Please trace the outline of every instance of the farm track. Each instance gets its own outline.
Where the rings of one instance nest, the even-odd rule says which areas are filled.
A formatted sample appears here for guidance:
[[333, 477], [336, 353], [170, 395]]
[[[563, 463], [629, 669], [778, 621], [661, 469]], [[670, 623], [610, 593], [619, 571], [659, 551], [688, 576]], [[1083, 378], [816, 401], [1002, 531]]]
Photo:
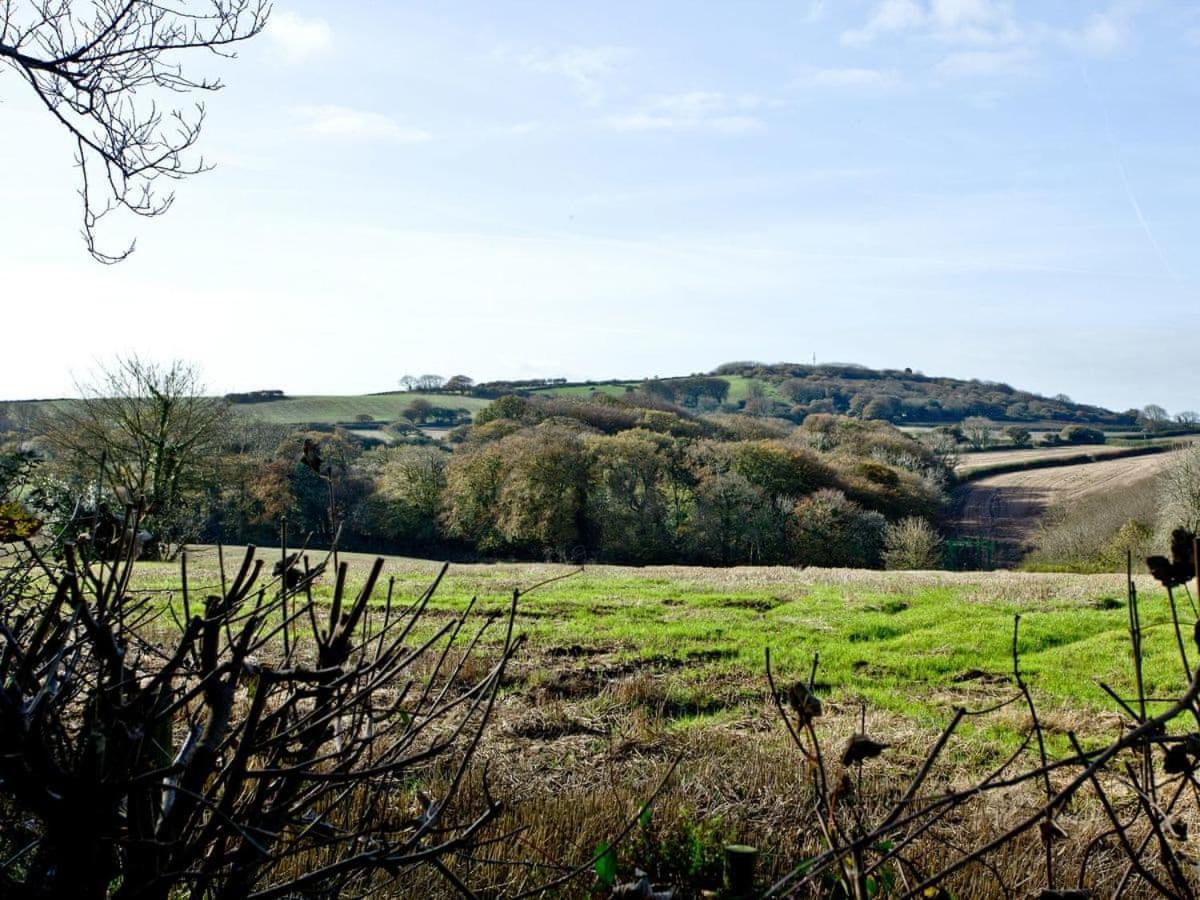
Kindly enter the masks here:
[[997, 560], [999, 565], [1012, 564], [1019, 560], [1034, 529], [1051, 506], [1071, 503], [1093, 494], [1107, 491], [1147, 479], [1161, 471], [1173, 457], [1172, 452], [1152, 455], [1010, 472], [985, 477], [966, 483], [956, 492], [953, 519], [956, 534], [961, 537], [989, 539], [996, 542]]

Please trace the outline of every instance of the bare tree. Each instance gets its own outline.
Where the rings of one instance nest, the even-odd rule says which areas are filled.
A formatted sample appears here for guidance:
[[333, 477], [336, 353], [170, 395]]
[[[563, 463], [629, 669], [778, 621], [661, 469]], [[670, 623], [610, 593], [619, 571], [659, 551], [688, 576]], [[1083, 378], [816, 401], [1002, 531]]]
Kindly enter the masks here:
[[191, 538], [185, 508], [190, 498], [203, 489], [228, 430], [229, 408], [225, 401], [206, 396], [197, 369], [179, 360], [164, 367], [129, 356], [102, 371], [94, 383], [80, 386], [81, 400], [63, 403], [45, 419], [44, 434], [66, 472], [80, 485], [99, 479], [107, 495], [119, 508], [135, 503], [147, 511], [147, 522], [165, 547]]
[[991, 443], [992, 425], [990, 421], [981, 417], [969, 417], [962, 422], [963, 433], [973, 449], [982, 450]]
[[1158, 430], [1165, 427], [1169, 424], [1170, 418], [1167, 410], [1162, 406], [1155, 404], [1149, 404], [1142, 409], [1139, 417], [1140, 423], [1143, 427], [1153, 430]]
[[198, 103], [190, 113], [163, 103], [163, 99], [195, 91], [210, 92], [220, 89], [221, 81], [187, 74], [178, 59], [183, 52], [205, 50], [221, 56], [233, 56], [230, 47], [261, 32], [269, 13], [269, 0], [179, 0], [170, 4], [154, 0], [38, 0], [0, 4], [0, 63], [14, 70], [27, 82], [43, 105], [67, 130], [76, 143], [76, 162], [80, 172], [84, 238], [91, 256], [104, 263], [118, 262], [132, 253], [134, 243], [110, 254], [97, 248], [96, 226], [107, 214], [120, 208], [148, 218], [166, 212], [174, 196], [160, 187], [160, 180], [174, 181], [209, 168], [202, 158], [192, 158], [190, 152], [199, 138], [206, 110]]
[[1174, 454], [1172, 460], [1160, 477], [1161, 503], [1168, 522], [1171, 526], [1181, 526], [1192, 531], [1200, 531], [1200, 445], [1192, 444]]

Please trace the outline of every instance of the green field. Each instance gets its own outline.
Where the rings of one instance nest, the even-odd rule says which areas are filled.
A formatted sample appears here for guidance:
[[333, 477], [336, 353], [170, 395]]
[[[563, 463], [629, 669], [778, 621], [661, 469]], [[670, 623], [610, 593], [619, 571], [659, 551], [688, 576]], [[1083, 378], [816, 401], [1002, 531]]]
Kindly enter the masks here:
[[284, 424], [353, 422], [359, 414], [371, 415], [375, 421], [391, 422], [399, 419], [403, 410], [415, 399], [424, 399], [436, 406], [454, 409], [467, 409], [473, 413], [491, 402], [485, 399], [447, 394], [425, 394], [416, 392], [378, 395], [319, 395], [290, 397], [286, 399], [263, 403], [238, 404], [233, 407], [237, 414], [275, 424]]
[[[487, 405], [491, 400], [454, 394], [406, 392], [391, 394], [365, 395], [317, 395], [291, 396], [286, 399], [261, 403], [234, 404], [232, 408], [237, 414], [273, 424], [299, 424], [314, 423], [327, 424], [353, 422], [359, 414], [366, 414], [381, 422], [391, 422], [399, 419], [403, 410], [415, 399], [423, 399], [435, 406], [453, 409], [466, 409], [473, 413]], [[57, 406], [72, 401], [66, 400], [49, 400], [45, 401], [19, 401], [20, 405], [41, 414], [51, 411]]]
[[[777, 568], [596, 567], [540, 589], [521, 601], [518, 625], [529, 637], [534, 679], [558, 677], [581, 664], [603, 663], [623, 672], [660, 668], [661, 684], [686, 722], [740, 715], [763, 702], [763, 649], [772, 647], [780, 670], [793, 677], [807, 670], [815, 653], [820, 655], [819, 679], [835, 700], [864, 700], [870, 707], [931, 728], [947, 718], [955, 705], [980, 705], [1008, 689], [1014, 615], [1022, 615], [1019, 650], [1034, 691], [1052, 708], [1111, 712], [1112, 704], [1098, 684], [1103, 681], [1120, 690], [1129, 688], [1130, 674], [1123, 576], [1016, 573], [890, 573], [866, 571]], [[573, 570], [543, 563], [453, 565], [431, 608], [442, 614], [459, 609], [474, 595], [486, 609], [502, 609], [512, 591]], [[1167, 628], [1169, 609], [1158, 586], [1143, 577], [1141, 587], [1147, 634], [1147, 686], [1152, 695], [1167, 696], [1179, 684], [1178, 659]], [[386, 567], [401, 597], [417, 596], [438, 568], [433, 562], [392, 557]], [[168, 588], [177, 580], [174, 566], [148, 563], [140, 570], [145, 587]], [[213, 551], [201, 550], [189, 564], [199, 578], [216, 583]], [[369, 557], [344, 553], [354, 572], [363, 571]]]
[[[808, 678], [815, 653], [821, 656], [815, 684], [824, 710], [816, 725], [829, 754], [836, 757], [852, 732], [864, 731], [890, 745], [858, 783], [864, 796], [887, 795], [913, 775], [956, 706], [992, 712], [963, 720], [925, 785], [931, 795], [992, 769], [1018, 748], [1030, 718], [1010, 678], [1013, 616], [1021, 615], [1020, 655], [1052, 755], [1068, 753], [1068, 731], [1088, 745], [1110, 740], [1124, 725], [1098, 684], [1103, 680], [1124, 696], [1133, 694], [1123, 577], [1016, 573], [907, 573], [779, 568], [596, 567], [539, 588], [520, 600], [516, 626], [528, 639], [510, 666], [477, 759], [492, 775], [492, 789], [506, 806], [493, 834], [522, 834], [518, 849], [502, 843], [482, 851], [501, 867], [463, 865], [458, 873], [487, 897], [526, 874], [509, 859], [585, 860], [633, 817], [662, 837], [618, 850], [618, 865], [627, 878], [637, 866], [663, 868], [680, 852], [692, 886], [714, 884], [724, 843], [749, 843], [763, 850], [763, 878], [776, 877], [821, 849], [808, 768], [779, 721], [764, 676], [763, 652], [769, 645], [780, 686]], [[503, 613], [514, 590], [574, 571], [566, 566], [537, 564], [453, 565], [409, 645], [415, 645], [478, 595], [479, 604], [460, 647], [489, 613]], [[1146, 689], [1155, 698], [1175, 697], [1183, 679], [1169, 629], [1166, 597], [1141, 578], [1146, 642]], [[1043, 801], [1031, 783], [997, 801], [990, 794], [955, 817], [954, 833], [967, 843], [980, 843]], [[385, 565], [401, 608], [419, 596], [439, 568], [437, 562], [392, 558]], [[1091, 802], [1064, 811], [1063, 860], [1086, 853], [1103, 823]], [[1037, 866], [1042, 846], [1028, 834], [998, 861], [1015, 878]], [[200, 548], [189, 560], [194, 596], [220, 584], [212, 548]], [[178, 585], [177, 566], [150, 563], [142, 568], [140, 586], [168, 590]], [[479, 678], [496, 655], [502, 627], [492, 626], [468, 675]], [[997, 896], [970, 873], [952, 887], [962, 900]], [[654, 804], [649, 827], [637, 811], [670, 768], [670, 783]], [[916, 852], [923, 865], [938, 865], [946, 849], [936, 841]], [[343, 553], [357, 582], [370, 558]], [[591, 897], [587, 876], [562, 896]], [[432, 898], [454, 896], [445, 885], [432, 883], [424, 893]], [[1036, 764], [1036, 748], [1026, 748], [1020, 766]], [[716, 870], [693, 868], [698, 858], [717, 860]], [[329, 597], [328, 577], [317, 595]]]

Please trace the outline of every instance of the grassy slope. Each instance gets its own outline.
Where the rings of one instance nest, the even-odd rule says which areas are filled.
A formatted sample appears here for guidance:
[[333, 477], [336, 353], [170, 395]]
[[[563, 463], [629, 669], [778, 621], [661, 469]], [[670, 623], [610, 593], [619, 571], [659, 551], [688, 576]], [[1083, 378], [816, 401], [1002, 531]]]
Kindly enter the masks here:
[[[613, 384], [579, 385], [547, 388], [534, 391], [534, 393], [546, 396], [586, 397], [598, 393], [620, 396], [626, 394], [626, 387], [637, 388], [643, 383], [639, 381], [630, 381]], [[775, 399], [784, 400], [783, 396], [775, 385], [745, 376], [716, 376], [729, 383], [730, 387], [726, 402], [735, 403], [745, 401], [748, 397], [751, 382], [758, 381], [765, 389], [766, 395]]]
[[[283, 400], [253, 404], [234, 404], [235, 413], [274, 424], [325, 423], [352, 422], [358, 414], [371, 414], [377, 421], [391, 422], [399, 419], [401, 413], [414, 399], [422, 398], [437, 406], [455, 409], [463, 408], [474, 412], [489, 404], [489, 400], [452, 394], [420, 393], [400, 393], [377, 395], [320, 395], [294, 396]], [[58, 405], [67, 401], [21, 401], [40, 412], [48, 412]]]
[[414, 399], [422, 398], [434, 405], [453, 409], [464, 408], [473, 412], [485, 406], [489, 401], [477, 398], [445, 394], [402, 393], [398, 394], [347, 396], [327, 395], [290, 397], [284, 400], [254, 404], [237, 404], [234, 408], [239, 414], [277, 424], [351, 422], [360, 414], [368, 414], [380, 421], [396, 421], [402, 412]]
[[[777, 568], [710, 569], [682, 567], [596, 567], [538, 590], [522, 601], [520, 621], [536, 658], [563, 664], [558, 652], [574, 646], [577, 666], [600, 653], [622, 660], [671, 661], [665, 684], [685, 710], [719, 718], [728, 709], [707, 702], [717, 685], [737, 702], [759, 703], [763, 695], [763, 650], [770, 645], [784, 679], [806, 672], [814, 653], [821, 654], [819, 681], [827, 682], [835, 699], [857, 701], [930, 728], [946, 720], [955, 705], [979, 706], [1011, 690], [984, 677], [960, 678], [975, 671], [1001, 676], [1010, 671], [1013, 616], [1020, 613], [1022, 666], [1047, 708], [1085, 713], [1072, 726], [1086, 731], [1112, 723], [1086, 713], [1112, 710], [1099, 680], [1122, 690], [1130, 686], [1123, 577], [1008, 573], [893, 573]], [[434, 610], [456, 610], [477, 594], [484, 609], [501, 609], [512, 590], [571, 570], [563, 566], [526, 564], [454, 565], [433, 603]], [[1151, 693], [1166, 696], [1178, 685], [1178, 663], [1164, 623], [1169, 613], [1164, 595], [1142, 578], [1142, 606], [1147, 626], [1147, 687]], [[435, 562], [395, 558], [387, 562], [400, 597], [415, 598], [437, 569]], [[162, 588], [175, 584], [177, 568], [149, 563], [142, 570], [143, 585]], [[213, 552], [199, 552], [189, 564], [197, 578], [216, 581]], [[989, 724], [987, 734], [1005, 744], [1015, 732]], [[343, 554], [360, 574], [368, 557]]]

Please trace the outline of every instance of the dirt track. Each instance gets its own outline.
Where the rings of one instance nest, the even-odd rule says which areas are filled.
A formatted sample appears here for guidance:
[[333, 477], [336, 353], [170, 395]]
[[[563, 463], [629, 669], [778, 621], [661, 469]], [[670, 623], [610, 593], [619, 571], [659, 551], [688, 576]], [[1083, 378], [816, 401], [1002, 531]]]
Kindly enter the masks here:
[[1014, 561], [1038, 521], [1051, 505], [1073, 502], [1083, 497], [1145, 479], [1157, 473], [1171, 461], [1172, 452], [1151, 455], [1006, 473], [982, 478], [966, 484], [955, 494], [955, 529], [959, 536], [987, 538], [996, 541], [1000, 561]]

